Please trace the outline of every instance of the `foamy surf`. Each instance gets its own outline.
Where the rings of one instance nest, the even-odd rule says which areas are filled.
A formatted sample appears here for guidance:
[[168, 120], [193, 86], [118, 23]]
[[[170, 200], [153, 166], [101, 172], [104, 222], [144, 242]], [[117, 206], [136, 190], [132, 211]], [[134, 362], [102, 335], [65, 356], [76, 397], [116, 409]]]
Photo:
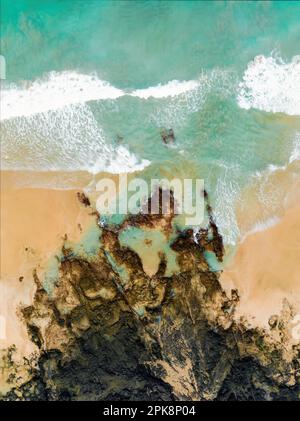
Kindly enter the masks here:
[[137, 89], [130, 93], [131, 96], [138, 97], [143, 99], [156, 98], [160, 99], [161, 98], [174, 97], [188, 92], [195, 89], [199, 87], [199, 81], [193, 80], [188, 81], [184, 81], [172, 80], [165, 84], [159, 84], [155, 86], [142, 89]]
[[138, 157], [123, 146], [115, 147], [108, 142], [101, 127], [95, 118], [89, 106], [89, 101], [115, 100], [127, 93], [100, 79], [95, 75], [87, 75], [69, 71], [58, 73], [53, 71], [43, 79], [39, 79], [31, 83], [25, 82], [19, 86], [13, 85], [1, 90], [2, 150], [2, 170], [65, 171], [87, 171], [93, 174], [100, 172], [120, 173], [140, 171], [150, 165], [150, 161]]
[[240, 187], [237, 181], [237, 177], [234, 173], [234, 168], [227, 167], [221, 163], [221, 165], [224, 169], [223, 174], [218, 177], [215, 193], [216, 196], [214, 214], [216, 222], [226, 245], [235, 246], [240, 238], [240, 229], [237, 221], [235, 209], [233, 205], [239, 199], [240, 191]]
[[53, 110], [61, 109], [69, 105], [82, 103], [95, 100], [112, 99], [116, 99], [126, 94], [125, 92], [115, 87], [93, 75], [87, 75], [69, 71], [59, 73], [55, 72], [51, 72], [45, 79], [37, 80], [31, 83], [25, 81], [21, 87], [15, 86], [1, 90], [1, 119], [4, 120], [16, 117], [24, 117]]
[[1, 126], [3, 135], [1, 161], [2, 170], [59, 171], [87, 171], [93, 174], [101, 172], [120, 173], [140, 171], [151, 163], [147, 159], [140, 160], [131, 152], [123, 146], [116, 147], [110, 144], [101, 127], [95, 118], [88, 104], [67, 105], [61, 109], [48, 111], [34, 115], [18, 117], [3, 121]]
[[246, 109], [254, 108], [269, 112], [279, 112], [291, 115], [300, 115], [300, 56], [295, 56], [290, 63], [286, 63], [280, 58], [271, 56], [267, 57], [260, 55], [250, 62], [247, 69], [244, 74], [243, 79], [239, 87], [239, 93], [237, 99], [240, 107]]
[[197, 88], [200, 82], [195, 80], [185, 81], [172, 80], [165, 84], [161, 84], [143, 89], [132, 90], [127, 92], [123, 90], [113, 86], [108, 82], [100, 79], [95, 75], [81, 74], [74, 71], [65, 71], [63, 72], [51, 72], [45, 78], [37, 80], [33, 82], [23, 82], [20, 86], [12, 85], [10, 87], [1, 89], [0, 97], [1, 99], [1, 120], [5, 120], [17, 117], [27, 117], [32, 115], [49, 111], [61, 109], [70, 105], [86, 103], [90, 101], [111, 100], [115, 100], [121, 97], [126, 96], [136, 97], [145, 99], [154, 98], [162, 98], [175, 97], [191, 91]]
[[127, 149], [123, 146], [120, 146], [112, 152], [112, 157], [107, 162], [104, 168], [103, 165], [103, 161], [101, 157], [90, 170], [89, 168], [89, 172], [96, 174], [100, 172], [100, 170], [108, 172], [112, 174], [129, 173], [139, 171], [141, 171], [150, 165], [151, 161], [144, 159], [139, 161], [137, 157]]
[[[89, 105], [89, 101], [116, 100], [121, 97], [128, 96], [146, 99], [170, 99], [168, 105], [163, 107], [166, 125], [174, 123], [171, 114], [175, 117], [177, 122], [187, 114], [198, 109], [205, 99], [205, 94], [209, 89], [212, 76], [203, 73], [198, 80], [183, 81], [175, 80], [142, 89], [124, 91], [100, 79], [95, 75], [87, 75], [72, 71], [52, 72], [43, 78], [30, 82], [24, 82], [18, 86], [14, 85], [5, 85], [1, 92], [1, 113], [3, 142], [2, 153], [2, 168], [11, 170], [60, 171], [87, 171], [94, 174], [103, 171], [114, 173], [141, 171], [151, 163], [145, 159], [140, 160], [135, 155], [123, 146], [113, 147], [106, 138], [101, 126], [97, 121]], [[160, 120], [156, 125], [162, 125]], [[150, 118], [155, 119], [152, 114]]]

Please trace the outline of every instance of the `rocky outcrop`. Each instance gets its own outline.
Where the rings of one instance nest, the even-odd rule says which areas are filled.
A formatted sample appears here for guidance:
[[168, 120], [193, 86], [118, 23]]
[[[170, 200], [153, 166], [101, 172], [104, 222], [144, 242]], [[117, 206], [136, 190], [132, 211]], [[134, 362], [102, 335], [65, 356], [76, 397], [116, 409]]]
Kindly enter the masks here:
[[[222, 239], [214, 222], [211, 208], [207, 202], [209, 225], [196, 234], [191, 230], [179, 231], [173, 223], [174, 213], [166, 214], [129, 216], [120, 226], [102, 226], [100, 251], [92, 258], [76, 255], [71, 248], [63, 248], [59, 276], [50, 295], [46, 291], [42, 282], [35, 274], [36, 290], [33, 305], [22, 309], [22, 315], [31, 339], [40, 350], [28, 365], [28, 380], [15, 386], [12, 378], [12, 389], [1, 399], [66, 400], [187, 400], [300, 400], [300, 347], [290, 343], [284, 317], [278, 319], [270, 332], [248, 327], [246, 321], [235, 321], [234, 314], [239, 298], [238, 291], [232, 290], [230, 296], [226, 295], [219, 282], [219, 273], [211, 270], [206, 259], [206, 252], [214, 252], [220, 262], [223, 256]], [[166, 277], [167, 256], [161, 252], [159, 270], [151, 277], [144, 272], [141, 257], [131, 249], [120, 245], [119, 235], [130, 227], [151, 230], [160, 230], [169, 239], [171, 249], [177, 254], [178, 272]]]

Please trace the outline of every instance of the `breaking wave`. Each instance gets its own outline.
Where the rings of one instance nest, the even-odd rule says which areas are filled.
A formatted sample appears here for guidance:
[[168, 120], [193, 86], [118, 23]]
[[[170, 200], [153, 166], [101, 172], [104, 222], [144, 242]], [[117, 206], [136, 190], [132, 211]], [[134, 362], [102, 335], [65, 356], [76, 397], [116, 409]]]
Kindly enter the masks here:
[[291, 115], [300, 115], [300, 56], [294, 56], [291, 62], [287, 63], [280, 58], [271, 56], [267, 57], [260, 55], [250, 62], [244, 74], [242, 83], [240, 83], [238, 96], [237, 100], [240, 107], [246, 109], [254, 108], [265, 111], [275, 113], [279, 112]]

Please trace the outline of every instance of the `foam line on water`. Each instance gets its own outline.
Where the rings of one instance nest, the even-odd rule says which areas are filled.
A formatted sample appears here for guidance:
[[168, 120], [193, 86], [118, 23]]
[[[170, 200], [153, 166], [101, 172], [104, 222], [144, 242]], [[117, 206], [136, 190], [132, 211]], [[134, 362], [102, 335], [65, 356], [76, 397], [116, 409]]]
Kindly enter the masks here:
[[289, 159], [289, 163], [300, 160], [300, 132], [298, 133], [297, 133], [294, 140], [293, 145], [292, 151]]
[[45, 78], [36, 80], [32, 82], [26, 81], [19, 86], [15, 85], [11, 85], [7, 88], [4, 86], [0, 93], [1, 97], [1, 120], [5, 120], [17, 117], [24, 117], [53, 110], [61, 109], [69, 105], [86, 103], [90, 101], [109, 100], [115, 100], [126, 95], [145, 99], [174, 97], [185, 93], [197, 88], [199, 85], [199, 81], [192, 80], [188, 81], [182, 81], [174, 80], [167, 83], [127, 92], [111, 85], [106, 81], [100, 79], [95, 75], [80, 74], [74, 71], [65, 71], [63, 72], [51, 72]]
[[220, 231], [226, 245], [236, 245], [237, 242], [240, 236], [240, 230], [237, 222], [235, 210], [233, 204], [238, 200], [240, 193], [240, 187], [237, 181], [237, 176], [233, 168], [220, 165], [223, 166], [223, 175], [218, 177], [215, 194], [216, 197], [214, 213], [215, 219]]
[[198, 88], [200, 82], [196, 80], [183, 81], [173, 80], [165, 84], [160, 84], [143, 89], [137, 89], [130, 93], [131, 96], [138, 97], [143, 99], [156, 98], [161, 98], [174, 97]]

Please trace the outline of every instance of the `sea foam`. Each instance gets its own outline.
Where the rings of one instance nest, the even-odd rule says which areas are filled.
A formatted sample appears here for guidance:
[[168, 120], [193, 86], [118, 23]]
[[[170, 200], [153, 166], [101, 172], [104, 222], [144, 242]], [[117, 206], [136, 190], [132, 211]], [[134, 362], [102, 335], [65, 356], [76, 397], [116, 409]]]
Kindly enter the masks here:
[[82, 74], [74, 71], [65, 71], [63, 72], [51, 72], [45, 78], [30, 82], [23, 82], [20, 86], [12, 85], [8, 88], [1, 89], [1, 120], [5, 120], [16, 117], [24, 117], [48, 111], [61, 109], [68, 105], [85, 103], [90, 101], [109, 100], [114, 100], [126, 95], [145, 99], [174, 97], [195, 89], [199, 86], [199, 81], [194, 80], [184, 81], [172, 80], [165, 84], [161, 84], [143, 89], [138, 89], [130, 91], [125, 91], [113, 86], [108, 82], [100, 79], [95, 75]]
[[95, 75], [86, 75], [75, 72], [64, 71], [60, 73], [52, 72], [42, 79], [37, 80], [31, 83], [25, 81], [21, 86], [12, 85], [1, 90], [1, 114], [3, 139], [2, 144], [2, 169], [45, 171], [73, 171], [82, 170], [94, 173], [105, 171], [112, 173], [116, 173], [140, 171], [151, 163], [147, 159], [140, 160], [124, 146], [114, 146], [109, 143], [102, 128], [97, 121], [89, 105], [89, 101], [114, 100], [125, 95], [125, 92], [100, 79]]
[[202, 83], [200, 80], [183, 81], [173, 80], [165, 84], [161, 84], [143, 89], [125, 91], [113, 86], [109, 82], [99, 79], [97, 75], [82, 74], [74, 71], [52, 72], [42, 78], [32, 82], [26, 81], [18, 85], [4, 85], [1, 91], [1, 113], [3, 141], [2, 146], [2, 169], [49, 171], [69, 171], [84, 170], [94, 173], [104, 171], [115, 173], [140, 171], [151, 163], [147, 159], [140, 160], [124, 146], [114, 146], [110, 144], [89, 105], [90, 101], [116, 100], [121, 97], [128, 96], [145, 99], [158, 98], [169, 98], [173, 99], [178, 96], [188, 95]]
[[151, 163], [145, 159], [141, 160], [124, 146], [115, 146], [110, 143], [88, 104], [70, 104], [60, 109], [51, 110], [41, 113], [4, 120], [1, 125], [3, 137], [1, 151], [1, 169], [7, 170], [56, 171], [87, 171], [93, 174], [103, 171], [113, 173], [132, 172], [141, 170]]
[[131, 96], [138, 97], [143, 99], [156, 98], [161, 98], [174, 97], [198, 88], [200, 82], [196, 80], [183, 81], [173, 80], [165, 84], [161, 84], [143, 89], [137, 89], [130, 93]]
[[243, 80], [240, 84], [237, 100], [240, 107], [246, 109], [254, 108], [269, 112], [279, 112], [291, 115], [300, 115], [300, 56], [295, 56], [290, 63], [285, 62], [280, 58], [271, 56], [267, 57], [260, 55], [254, 58], [249, 64], [243, 76]]
[[77, 73], [77, 72], [66, 71], [61, 73], [53, 72], [49, 73], [46, 78], [37, 80], [33, 82], [24, 82], [20, 87], [12, 86], [8, 89], [1, 90], [1, 119], [4, 120], [16, 117], [33, 115], [38, 113], [42, 113], [47, 111], [60, 109], [68, 105], [82, 103], [94, 100], [112, 99], [116, 99], [124, 95], [125, 92], [100, 79], [96, 76]]

